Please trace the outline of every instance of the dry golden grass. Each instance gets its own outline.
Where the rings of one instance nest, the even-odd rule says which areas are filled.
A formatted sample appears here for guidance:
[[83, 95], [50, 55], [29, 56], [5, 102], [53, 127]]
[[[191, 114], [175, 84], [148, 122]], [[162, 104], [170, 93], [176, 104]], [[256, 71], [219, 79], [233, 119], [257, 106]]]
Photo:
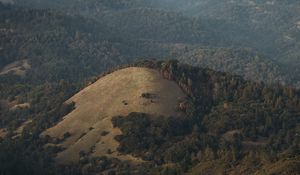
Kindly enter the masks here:
[[24, 124], [23, 122], [21, 126], [17, 128], [14, 132], [16, 134], [11, 138], [16, 138], [22, 135], [23, 131], [27, 125], [28, 126], [31, 122], [32, 124], [32, 120], [28, 120], [24, 122]]
[[226, 164], [220, 161], [204, 161], [206, 162], [202, 162], [192, 168], [186, 175], [221, 175], [225, 174], [224, 170], [227, 168], [228, 168]]
[[229, 161], [229, 162], [223, 159], [214, 160], [206, 161], [202, 161], [191, 169], [189, 171], [186, 175], [225, 175], [223, 174], [230, 175], [299, 175], [299, 169], [300, 161], [295, 158], [284, 158], [276, 162], [271, 162], [266, 161], [265, 163], [262, 159], [259, 164], [255, 161], [247, 159], [241, 160], [240, 159], [239, 164], [236, 164]]
[[0, 75], [9, 74], [7, 73], [12, 73], [16, 75], [23, 76], [27, 73], [25, 72], [31, 68], [31, 66], [28, 61], [29, 60], [19, 60], [21, 61], [16, 61], [12, 63], [7, 65], [0, 71]]
[[[111, 121], [112, 117], [120, 115], [125, 116], [132, 112], [140, 112], [159, 115], [170, 116], [177, 116], [182, 114], [176, 110], [178, 103], [178, 99], [182, 99], [185, 95], [175, 82], [164, 79], [158, 71], [152, 69], [144, 68], [130, 67], [114, 72], [103, 77], [91, 85], [87, 87], [72, 97], [67, 102], [75, 102], [75, 110], [65, 116], [63, 120], [55, 126], [45, 131], [42, 135], [48, 135], [57, 138], [62, 138], [67, 131], [72, 135], [58, 146], [66, 147], [66, 150], [58, 154], [57, 159], [60, 163], [70, 163], [79, 161], [79, 152], [83, 151], [93, 156], [100, 156], [104, 155], [121, 159], [126, 160], [141, 161], [129, 155], [121, 155], [116, 150], [119, 144], [113, 137], [122, 133], [118, 128], [113, 128]], [[144, 93], [150, 93], [156, 96], [153, 100], [140, 97]], [[100, 136], [102, 131], [107, 131], [108, 135]], [[112, 151], [108, 155], [108, 150]]]
[[7, 132], [8, 131], [4, 128], [1, 128], [0, 131], [0, 138], [4, 138], [6, 136]]
[[299, 169], [300, 161], [292, 158], [288, 159], [284, 159], [271, 164], [265, 166], [259, 171], [254, 174], [257, 175], [262, 175], [266, 174], [275, 175], [298, 175], [299, 173]]
[[[9, 110], [14, 110], [22, 108], [29, 108], [30, 106], [30, 104], [28, 103], [18, 104], [16, 100], [11, 102], [10, 102], [7, 100], [0, 100], [0, 107], [9, 108]], [[15, 136], [12, 137], [15, 138], [21, 135], [24, 129], [28, 124], [32, 122], [32, 120], [27, 120], [29, 121], [26, 121], [19, 127], [14, 131], [15, 135]], [[7, 134], [8, 133], [6, 128], [0, 128], [0, 138], [4, 138]]]
[[242, 132], [239, 130], [232, 130], [230, 131], [229, 131], [223, 134], [222, 137], [227, 141], [232, 141], [230, 142], [234, 141], [234, 136], [235, 134], [239, 134]]
[[31, 104], [30, 106], [30, 103], [24, 103], [20, 104], [16, 104], [11, 107], [10, 110], [13, 110], [26, 108], [30, 108]]

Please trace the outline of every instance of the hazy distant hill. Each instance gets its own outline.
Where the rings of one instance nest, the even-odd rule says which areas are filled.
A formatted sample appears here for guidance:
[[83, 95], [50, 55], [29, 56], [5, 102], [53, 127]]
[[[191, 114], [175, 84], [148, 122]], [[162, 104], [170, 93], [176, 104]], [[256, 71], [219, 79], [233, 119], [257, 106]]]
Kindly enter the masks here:
[[240, 40], [239, 43], [251, 47], [276, 59], [281, 62], [291, 65], [296, 64], [299, 66], [298, 52], [299, 44], [299, 40], [300, 32], [298, 23], [299, 23], [299, 10], [300, 5], [299, 1], [291, 0], [284, 1], [276, 0], [264, 0], [260, 1], [240, 0], [227, 0], [223, 1], [211, 0], [198, 1], [191, 0], [189, 4], [198, 4], [196, 5], [186, 6], [186, 10], [184, 5], [179, 6], [181, 11], [186, 14], [213, 19], [218, 19], [224, 21], [228, 21], [233, 23], [233, 29], [237, 25], [248, 29], [254, 32], [252, 36], [253, 40]]
[[213, 0], [190, 0], [182, 2], [177, 0], [167, 0], [159, 1], [155, 0], [145, 1], [133, 1], [125, 0], [109, 1], [105, 0], [97, 1], [92, 0], [84, 1], [51, 1], [31, 0], [29, 1], [15, 1], [17, 5], [33, 8], [51, 8], [62, 10], [66, 13], [71, 14], [79, 14], [100, 21], [104, 21], [119, 33], [135, 39], [144, 39], [183, 43], [190, 44], [196, 44], [215, 47], [248, 47], [273, 60], [276, 60], [281, 68], [287, 74], [292, 77], [293, 81], [299, 81], [299, 76], [293, 72], [299, 72], [300, 63], [299, 59], [299, 44], [298, 39], [300, 35], [299, 24], [299, 11], [298, 9], [300, 5], [298, 1], [289, 1], [265, 0], [261, 1], [235, 0], [227, 0], [223, 1]]
[[[209, 31], [207, 27], [201, 25], [201, 22], [190, 19], [179, 14], [151, 9], [138, 9], [100, 14], [102, 21], [98, 22], [93, 19], [86, 19], [80, 16], [67, 15], [56, 10], [42, 10], [30, 9], [24, 10], [19, 8], [2, 6], [1, 14], [2, 18], [0, 22], [1, 28], [1, 38], [2, 48], [0, 53], [2, 56], [1, 67], [3, 68], [13, 62], [24, 59], [28, 60], [31, 67], [25, 79], [38, 82], [48, 80], [48, 81], [69, 80], [81, 80], [100, 73], [114, 66], [124, 63], [128, 63], [135, 59], [149, 57], [158, 57], [163, 58], [172, 55], [172, 52], [181, 52], [190, 47], [194, 48], [200, 45], [210, 45], [215, 42], [216, 37]], [[187, 54], [180, 58], [184, 61], [190, 59]], [[245, 75], [240, 71], [230, 70], [234, 73]], [[256, 79], [257, 75], [255, 72], [251, 79]], [[241, 64], [241, 69], [246, 68], [246, 64]], [[238, 62], [231, 62], [234, 67]], [[75, 74], [75, 72], [80, 72], [80, 74]], [[259, 80], [265, 80], [260, 77]]]
[[[33, 79], [36, 81], [44, 80], [75, 79], [85, 78], [91, 75], [90, 71], [98, 74], [110, 67], [122, 63], [122, 57], [115, 45], [108, 41], [113, 34], [105, 25], [96, 24], [92, 21], [86, 20], [80, 17], [73, 17], [67, 16], [55, 11], [49, 10], [30, 10], [8, 9], [1, 11], [1, 18], [0, 23], [1, 29], [0, 33], [1, 39], [1, 49], [0, 53], [2, 58], [1, 62], [1, 66], [3, 66], [17, 60], [28, 59], [33, 68], [29, 73], [28, 79]], [[72, 78], [71, 71], [81, 72]], [[95, 64], [101, 62], [100, 66]]]
[[278, 64], [273, 60], [260, 56], [256, 53], [250, 50], [244, 49], [220, 48], [211, 49], [207, 48], [203, 48], [199, 49], [192, 50], [179, 56], [179, 60], [186, 63], [202, 67], [210, 68], [214, 70], [225, 72], [230, 72], [230, 73], [243, 76], [245, 79], [261, 81], [268, 83], [290, 84], [293, 80], [285, 74], [283, 70], [281, 70]]

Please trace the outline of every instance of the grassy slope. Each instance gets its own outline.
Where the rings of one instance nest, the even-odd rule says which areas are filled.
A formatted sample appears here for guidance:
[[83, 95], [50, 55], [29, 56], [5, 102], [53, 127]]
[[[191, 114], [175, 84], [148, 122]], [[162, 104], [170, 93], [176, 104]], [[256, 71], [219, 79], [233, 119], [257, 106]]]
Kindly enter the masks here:
[[[127, 156], [120, 156], [116, 151], [118, 144], [113, 138], [117, 135], [121, 134], [120, 130], [112, 128], [111, 118], [120, 115], [125, 116], [132, 112], [141, 112], [166, 116], [175, 115], [181, 115], [175, 110], [179, 99], [185, 96], [178, 86], [173, 82], [164, 79], [157, 71], [145, 68], [133, 68], [119, 70], [100, 79], [77, 94], [67, 101], [69, 102], [74, 101], [76, 105], [76, 109], [67, 115], [60, 123], [44, 132], [43, 135], [49, 135], [53, 137], [59, 138], [63, 137], [64, 133], [68, 132], [72, 135], [61, 144], [68, 149], [58, 154], [58, 161], [66, 163], [78, 161], [80, 151], [88, 152], [96, 156], [106, 155], [109, 148], [113, 153], [111, 156], [127, 160], [132, 158]], [[155, 94], [156, 96], [153, 100], [142, 98], [141, 94], [146, 92]], [[109, 135], [101, 136], [102, 131], [107, 131]], [[127, 101], [128, 105], [124, 105], [123, 101]]]

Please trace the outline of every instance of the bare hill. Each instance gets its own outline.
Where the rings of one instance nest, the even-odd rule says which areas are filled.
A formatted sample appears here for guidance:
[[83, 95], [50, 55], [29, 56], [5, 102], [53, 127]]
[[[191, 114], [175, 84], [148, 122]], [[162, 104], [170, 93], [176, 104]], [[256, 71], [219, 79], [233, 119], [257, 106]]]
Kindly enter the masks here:
[[129, 67], [112, 73], [103, 77], [91, 85], [82, 90], [67, 101], [68, 103], [75, 102], [75, 110], [65, 116], [63, 120], [55, 126], [45, 131], [42, 135], [48, 135], [55, 138], [63, 138], [66, 133], [71, 135], [57, 146], [67, 148], [58, 154], [57, 160], [62, 163], [66, 163], [77, 162], [80, 158], [79, 152], [96, 156], [105, 155], [111, 157], [116, 157], [122, 160], [138, 160], [129, 155], [121, 155], [116, 150], [119, 144], [113, 138], [121, 133], [120, 129], [113, 128], [111, 121], [112, 117], [121, 115], [125, 116], [132, 112], [139, 112], [158, 115], [169, 116], [180, 116], [181, 114], [177, 109], [179, 99], [185, 98], [184, 94], [175, 82], [164, 79], [158, 71], [146, 68]]
[[0, 75], [2, 75], [10, 73], [21, 76], [24, 76], [26, 74], [27, 70], [31, 69], [31, 65], [29, 64], [28, 60], [19, 60], [21, 61], [16, 61], [12, 63], [7, 65], [1, 70], [0, 71]]

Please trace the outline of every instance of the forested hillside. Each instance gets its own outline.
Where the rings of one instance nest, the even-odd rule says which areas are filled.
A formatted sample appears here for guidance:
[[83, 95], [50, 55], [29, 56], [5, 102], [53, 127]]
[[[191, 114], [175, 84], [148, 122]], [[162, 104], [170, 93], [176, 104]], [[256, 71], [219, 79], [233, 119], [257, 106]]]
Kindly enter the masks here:
[[[93, 74], [96, 75], [108, 68], [123, 62], [122, 57], [119, 52], [114, 43], [108, 41], [114, 34], [107, 28], [103, 25], [94, 24], [93, 21], [86, 20], [80, 17], [73, 17], [67, 16], [53, 10], [30, 10], [12, 9], [8, 8], [1, 11], [1, 33], [1, 68], [11, 62], [24, 59], [28, 59], [32, 68], [28, 73], [27, 78], [33, 81], [58, 80], [64, 79], [73, 80], [77, 80], [85, 78]], [[81, 74], [75, 74], [76, 72]]]
[[217, 48], [213, 49], [205, 48], [198, 48], [200, 49], [195, 49], [182, 54], [177, 58], [182, 62], [202, 67], [210, 68], [214, 70], [225, 72], [230, 72], [234, 74], [243, 76], [245, 79], [252, 80], [262, 81], [266, 83], [292, 84], [292, 79], [282, 72], [285, 72], [273, 61], [260, 55], [252, 50], [247, 49]]
[[[48, 138], [42, 139], [38, 136], [45, 129], [56, 124], [61, 118], [72, 110], [72, 106], [65, 106], [61, 102], [70, 93], [62, 90], [71, 88], [63, 84], [57, 86], [49, 85], [40, 89], [48, 89], [38, 93], [38, 91], [27, 97], [32, 100], [32, 107], [28, 111], [31, 117], [32, 121], [25, 129], [21, 136], [11, 138], [12, 130], [0, 145], [1, 162], [0, 169], [7, 174], [8, 172], [28, 174], [75, 174], [83, 171], [89, 174], [103, 172], [121, 174], [130, 174], [134, 172], [138, 174], [182, 174], [186, 173], [197, 174], [201, 173], [210, 174], [226, 173], [231, 174], [264, 174], [299, 174], [299, 118], [300, 92], [292, 88], [280, 86], [271, 87], [262, 83], [256, 83], [244, 80], [240, 77], [213, 71], [209, 69], [203, 69], [179, 64], [175, 61], [144, 61], [129, 66], [150, 68], [160, 72], [165, 79], [175, 81], [188, 96], [180, 101], [177, 109], [184, 113], [184, 117], [177, 118], [170, 116], [159, 117], [144, 113], [132, 113], [127, 116], [115, 116], [112, 120], [114, 127], [121, 129], [122, 134], [114, 138], [120, 143], [118, 150], [121, 154], [129, 154], [144, 160], [142, 164], [133, 164], [104, 156], [89, 158], [89, 154], [84, 152], [80, 153], [81, 158], [78, 166], [65, 166], [61, 167], [51, 163], [56, 153], [62, 151], [62, 147], [53, 147], [43, 148], [43, 144], [64, 141]], [[64, 134], [64, 139], [68, 139], [72, 133]], [[56, 91], [59, 90], [61, 95], [57, 99]], [[40, 96], [34, 96], [37, 92]]]
[[[35, 81], [44, 80], [52, 81], [62, 79], [76, 80], [83, 79], [100, 73], [108, 68], [118, 64], [127, 63], [137, 59], [153, 57], [160, 58], [172, 57], [186, 62], [190, 60], [191, 50], [196, 50], [200, 47], [233, 46], [234, 40], [244, 40], [237, 35], [239, 31], [232, 30], [231, 22], [221, 21], [217, 19], [191, 18], [176, 12], [169, 12], [161, 8], [155, 9], [153, 4], [120, 1], [113, 2], [99, 1], [96, 5], [87, 7], [78, 5], [78, 10], [75, 2], [70, 6], [62, 11], [52, 3], [54, 9], [25, 9], [13, 6], [1, 6], [1, 27], [2, 47], [1, 52], [3, 59], [1, 63], [1, 68], [17, 60], [29, 60], [32, 69], [28, 70], [28, 77], [35, 77]], [[272, 83], [283, 82], [289, 84], [297, 85], [298, 80], [297, 73], [297, 61], [293, 66], [285, 67], [272, 59], [258, 53], [254, 51], [243, 52], [243, 57], [251, 57], [248, 64], [230, 58], [230, 54], [235, 55], [236, 50], [232, 47], [226, 50], [229, 55], [223, 52], [218, 52], [225, 54], [215, 57], [205, 56], [213, 64], [205, 64], [210, 68], [241, 75], [248, 79], [263, 81], [267, 80]], [[249, 73], [255, 67], [261, 67], [260, 64], [266, 65], [256, 71]], [[254, 61], [255, 55], [261, 55], [259, 61]], [[42, 1], [38, 6], [36, 3], [34, 7], [44, 7]], [[220, 57], [225, 58], [226, 64], [224, 65]], [[253, 37], [247, 34], [240, 37]], [[88, 5], [96, 2], [87, 1]], [[94, 66], [101, 61], [101, 66]], [[47, 69], [48, 73], [40, 74]], [[74, 76], [76, 72], [82, 74]], [[66, 6], [71, 2], [65, 2]], [[77, 3], [82, 4], [79, 0]], [[227, 31], [231, 33], [223, 33]]]
[[[285, 66], [292, 67], [293, 71], [295, 70], [299, 71], [299, 33], [299, 8], [300, 4], [299, 1], [291, 0], [287, 0], [283, 1], [279, 0], [263, 0], [259, 1], [243, 0], [227, 0], [223, 1], [213, 0], [190, 0], [183, 2], [169, 0], [172, 4], [181, 3], [178, 5], [174, 5], [173, 8], [174, 9], [188, 15], [201, 18], [212, 19], [217, 19], [231, 24], [231, 30], [236, 30], [236, 28], [243, 29], [240, 31], [247, 31], [246, 33], [240, 32], [234, 33], [238, 36], [230, 36], [236, 43], [243, 46], [250, 47], [278, 61]], [[237, 38], [246, 34], [249, 37]]]

